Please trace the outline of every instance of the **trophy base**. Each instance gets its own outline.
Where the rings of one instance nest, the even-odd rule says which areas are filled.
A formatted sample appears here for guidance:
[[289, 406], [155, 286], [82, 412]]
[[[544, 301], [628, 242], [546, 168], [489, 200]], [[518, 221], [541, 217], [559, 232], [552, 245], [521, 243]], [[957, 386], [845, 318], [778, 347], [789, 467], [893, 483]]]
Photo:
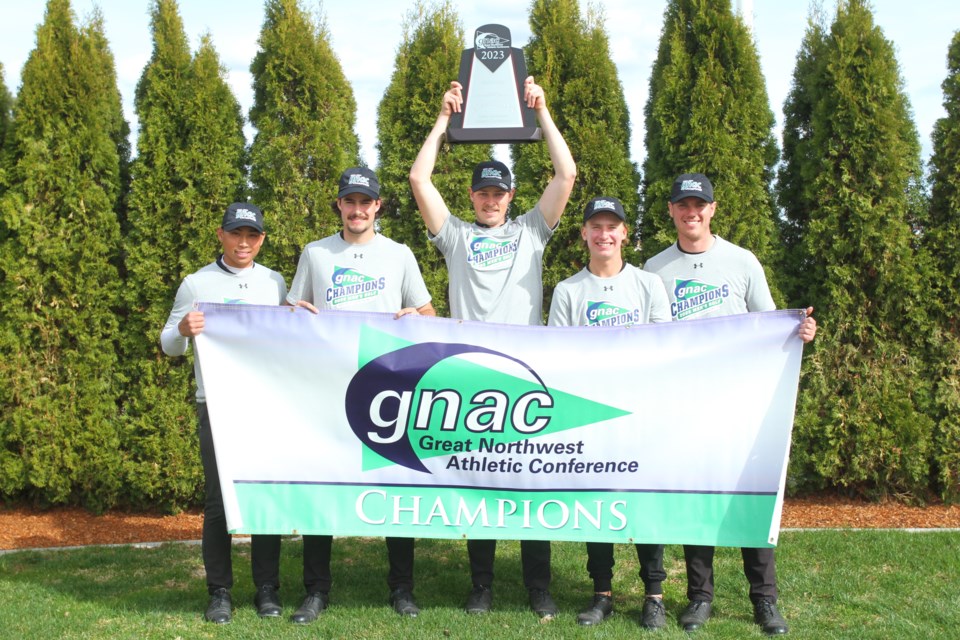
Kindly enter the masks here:
[[531, 143], [542, 140], [542, 130], [538, 127], [527, 127], [495, 128], [473, 129], [450, 126], [446, 133], [447, 141], [452, 144], [468, 144], [472, 143], [501, 144]]

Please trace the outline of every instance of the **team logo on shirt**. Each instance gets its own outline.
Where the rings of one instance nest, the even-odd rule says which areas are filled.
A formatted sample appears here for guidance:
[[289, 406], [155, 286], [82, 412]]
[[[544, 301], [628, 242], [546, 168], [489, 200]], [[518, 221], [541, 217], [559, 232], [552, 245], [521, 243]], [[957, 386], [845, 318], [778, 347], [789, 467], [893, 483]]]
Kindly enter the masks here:
[[639, 309], [627, 309], [602, 301], [588, 301], [585, 313], [586, 324], [589, 326], [622, 326], [635, 324], [639, 322]]
[[501, 240], [484, 236], [474, 236], [470, 241], [468, 247], [467, 263], [477, 270], [497, 270], [509, 267], [518, 251], [519, 239]]
[[729, 294], [729, 284], [713, 285], [693, 279], [684, 280], [680, 279], [675, 279], [674, 297], [676, 301], [671, 304], [671, 314], [675, 319], [680, 320], [706, 311], [722, 304]]
[[334, 272], [331, 281], [331, 286], [326, 289], [326, 302], [335, 306], [375, 297], [386, 285], [384, 276], [377, 278], [365, 275], [352, 268], [335, 266]]

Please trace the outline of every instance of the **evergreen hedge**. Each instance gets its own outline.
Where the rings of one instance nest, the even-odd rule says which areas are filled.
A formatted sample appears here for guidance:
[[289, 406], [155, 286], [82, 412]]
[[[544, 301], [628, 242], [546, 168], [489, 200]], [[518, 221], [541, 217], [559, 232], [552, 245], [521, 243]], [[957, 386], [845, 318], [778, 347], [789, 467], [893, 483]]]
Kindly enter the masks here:
[[250, 151], [252, 193], [251, 198], [269, 217], [269, 238], [258, 257], [259, 261], [292, 279], [303, 246], [340, 230], [340, 218], [330, 209], [337, 192], [337, 180], [344, 169], [359, 164], [359, 141], [354, 130], [356, 106], [352, 90], [332, 49], [325, 25], [306, 11], [298, 0], [267, 0], [259, 44], [250, 69], [253, 76], [254, 102], [248, 118], [257, 131]]
[[[245, 148], [244, 119], [208, 36], [191, 56], [175, 0], [155, 0], [149, 5], [154, 51], [137, 87], [138, 149], [133, 164], [112, 61], [99, 12], [79, 26], [67, 0], [49, 0], [16, 97], [0, 86], [0, 499], [38, 504], [80, 504], [96, 510], [118, 505], [173, 511], [196, 503], [202, 492], [190, 358], [168, 359], [158, 349], [158, 335], [180, 280], [217, 255], [215, 231], [225, 204], [249, 197], [267, 212], [268, 239], [260, 260], [291, 278], [303, 244], [334, 232], [340, 224], [330, 208], [340, 171], [358, 162], [353, 93], [332, 50], [323, 21], [307, 13], [297, 0], [267, 0], [259, 50], [251, 63], [256, 98], [249, 116], [258, 133], [250, 149]], [[647, 152], [641, 189], [628, 150], [630, 122], [599, 11], [582, 16], [575, 0], [535, 0], [529, 9], [533, 36], [526, 50], [529, 71], [546, 90], [549, 108], [578, 162], [578, 184], [546, 258], [545, 289], [580, 269], [585, 258], [577, 232], [582, 204], [594, 195], [613, 194], [639, 213], [641, 256], [650, 256], [674, 239], [664, 210], [674, 175], [695, 169], [714, 177], [720, 204], [717, 232], [754, 251], [781, 287], [777, 303], [816, 307], [821, 329], [805, 360], [788, 480], [791, 492], [830, 489], [873, 497], [960, 500], [960, 217], [960, 33], [949, 46], [943, 117], [936, 123], [926, 191], [915, 130], [892, 46], [873, 22], [866, 0], [840, 0], [831, 23], [814, 12], [797, 59], [785, 112], [784, 153], [775, 190], [771, 185], [777, 152], [771, 115], [752, 37], [726, 1], [670, 0], [645, 111]], [[378, 110], [379, 168], [384, 200], [383, 231], [414, 249], [441, 313], [446, 307], [446, 267], [428, 241], [408, 188], [408, 169], [438, 113], [440, 98], [456, 74], [465, 36], [451, 3], [418, 4], [407, 18], [391, 81]], [[434, 179], [453, 211], [471, 215], [466, 195], [473, 164], [490, 156], [489, 146], [445, 148]], [[552, 172], [543, 144], [513, 148], [519, 210], [532, 206]]]
[[[443, 257], [428, 239], [426, 230], [409, 185], [410, 169], [426, 137], [434, 125], [440, 110], [442, 97], [458, 74], [461, 53], [466, 46], [462, 27], [450, 1], [437, 5], [417, 4], [406, 19], [390, 82], [378, 107], [377, 119], [378, 139], [378, 174], [383, 202], [381, 222], [383, 234], [397, 241], [407, 244], [414, 252], [432, 297], [432, 303], [439, 316], [449, 316], [448, 275]], [[447, 145], [439, 153], [432, 179], [453, 215], [472, 220], [473, 210], [468, 194], [473, 167], [480, 162], [491, 158], [491, 145]]]
[[666, 206], [674, 178], [681, 173], [698, 172], [708, 175], [714, 185], [718, 208], [712, 224], [713, 232], [753, 252], [764, 267], [776, 305], [783, 306], [776, 266], [779, 245], [772, 188], [773, 170], [779, 155], [773, 132], [774, 122], [753, 38], [740, 17], [732, 12], [729, 0], [671, 0], [666, 9], [659, 48], [650, 79], [650, 94], [645, 109], [647, 155], [643, 167], [640, 235], [642, 256], [646, 260], [674, 242], [676, 234]]
[[192, 57], [175, 0], [156, 0], [150, 9], [154, 51], [138, 83], [135, 102], [139, 123], [137, 158], [133, 163], [129, 230], [124, 239], [126, 261], [125, 320], [121, 343], [122, 360], [128, 379], [123, 400], [122, 434], [124, 502], [139, 507], [158, 506], [171, 511], [202, 496], [202, 475], [197, 448], [192, 357], [173, 359], [161, 353], [158, 337], [182, 278], [216, 258], [218, 246], [215, 234], [225, 203], [242, 199], [246, 184], [246, 150], [240, 106], [230, 91], [210, 40], [205, 37]]
[[911, 185], [920, 175], [919, 143], [891, 44], [882, 34], [863, 0], [842, 0], [830, 28], [813, 26], [808, 32], [806, 49], [815, 54], [796, 75], [799, 110], [789, 101], [784, 110], [810, 134], [803, 148], [785, 157], [788, 173], [802, 180], [803, 213], [792, 216], [800, 236], [797, 265], [803, 265], [803, 274], [795, 274], [796, 297], [816, 307], [821, 328], [808, 363], [799, 397], [790, 470], [791, 480], [799, 490], [838, 486], [869, 496], [904, 495], [925, 500], [930, 488], [933, 423], [931, 415], [932, 381], [924, 376], [924, 345], [934, 326], [923, 293], [923, 260], [916, 255], [910, 196]]
[[[637, 211], [639, 175], [629, 157], [630, 121], [622, 86], [610, 54], [608, 39], [602, 25], [602, 13], [592, 9], [585, 18], [581, 15], [578, 0], [535, 0], [531, 7], [530, 22], [532, 37], [525, 49], [528, 71], [544, 89], [548, 109], [577, 164], [577, 178], [564, 214], [544, 253], [544, 314], [549, 311], [553, 289], [557, 283], [579, 272], [589, 259], [581, 237], [582, 213], [587, 201], [601, 195], [614, 196], [621, 200], [627, 213]], [[534, 206], [554, 173], [546, 144], [514, 145], [512, 151], [518, 188], [514, 206], [524, 212]]]
[[50, 0], [37, 34], [37, 45], [25, 62], [4, 157], [6, 189], [0, 201], [0, 292], [3, 302], [0, 320], [0, 418], [3, 446], [0, 450], [0, 491], [6, 499], [23, 499], [38, 504], [73, 502], [97, 509], [113, 504], [125, 490], [116, 471], [121, 465], [118, 428], [118, 403], [123, 383], [116, 351], [121, 327], [118, 318], [120, 222], [128, 148], [112, 58], [106, 47], [101, 16], [95, 13], [89, 23], [77, 28], [68, 0]]

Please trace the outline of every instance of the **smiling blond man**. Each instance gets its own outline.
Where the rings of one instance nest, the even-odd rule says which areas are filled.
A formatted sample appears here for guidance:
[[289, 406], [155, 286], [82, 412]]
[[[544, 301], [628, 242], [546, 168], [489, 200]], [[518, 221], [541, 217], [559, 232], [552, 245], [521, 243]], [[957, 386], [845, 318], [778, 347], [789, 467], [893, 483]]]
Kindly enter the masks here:
[[581, 235], [590, 254], [589, 262], [583, 270], [558, 284], [554, 291], [548, 322], [551, 326], [616, 326], [660, 322], [670, 322], [671, 318], [666, 293], [659, 278], [625, 262], [622, 256], [622, 246], [628, 235], [623, 206], [618, 199], [610, 196], [601, 196], [591, 200], [585, 207]]
[[[670, 308], [662, 282], [658, 277], [625, 262], [622, 256], [622, 247], [629, 235], [624, 208], [616, 197], [600, 196], [589, 201], [584, 209], [581, 235], [590, 254], [588, 265], [577, 274], [559, 283], [554, 290], [548, 322], [552, 326], [576, 326], [609, 327], [671, 321]], [[614, 547], [613, 543], [587, 542], [587, 568], [595, 586], [592, 602], [576, 616], [579, 625], [596, 626], [613, 613], [612, 581], [614, 564]], [[638, 547], [641, 579], [644, 583], [646, 595], [641, 614], [641, 625], [651, 630], [665, 625], [665, 613], [662, 601], [662, 582], [665, 578], [661, 559], [645, 557], [641, 552], [644, 547]]]

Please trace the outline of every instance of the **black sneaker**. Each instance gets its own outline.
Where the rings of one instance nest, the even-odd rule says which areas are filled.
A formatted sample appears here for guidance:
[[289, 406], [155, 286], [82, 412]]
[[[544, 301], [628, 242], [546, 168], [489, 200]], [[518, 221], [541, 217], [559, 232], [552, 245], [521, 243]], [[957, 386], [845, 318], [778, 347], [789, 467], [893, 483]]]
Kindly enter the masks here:
[[600, 594], [595, 594], [592, 602], [590, 606], [579, 613], [577, 617], [578, 624], [584, 626], [591, 626], [598, 625], [611, 615], [613, 611], [613, 605], [612, 596]]
[[492, 604], [492, 592], [489, 586], [474, 586], [467, 600], [465, 607], [465, 611], [470, 614], [482, 614], [487, 613], [491, 610]]
[[774, 602], [766, 599], [762, 599], [754, 604], [754, 620], [761, 628], [766, 635], [780, 635], [788, 633], [788, 627], [786, 621], [779, 612]]
[[698, 630], [705, 624], [709, 617], [711, 612], [711, 603], [706, 601], [694, 600], [689, 603], [679, 617], [679, 622], [685, 631], [690, 632]]
[[271, 584], [265, 584], [260, 586], [254, 598], [254, 602], [258, 616], [262, 618], [269, 617], [278, 617], [282, 615], [282, 607], [277, 588]]
[[210, 595], [210, 599], [204, 617], [206, 621], [217, 624], [225, 624], [231, 622], [232, 616], [232, 602], [229, 590], [225, 588], [218, 588]]
[[543, 620], [549, 620], [554, 618], [558, 613], [558, 608], [547, 590], [534, 588], [529, 590], [530, 608]]
[[651, 630], [656, 630], [662, 628], [666, 625], [666, 616], [662, 598], [649, 596], [644, 599], [641, 616], [641, 626], [646, 629]]
[[421, 611], [414, 601], [412, 593], [409, 589], [399, 588], [390, 593], [390, 602], [395, 612], [400, 615], [411, 617], [417, 617]]
[[300, 606], [291, 617], [291, 621], [298, 624], [308, 624], [314, 622], [317, 618], [327, 607], [329, 603], [328, 594], [320, 592], [315, 592], [307, 595]]

